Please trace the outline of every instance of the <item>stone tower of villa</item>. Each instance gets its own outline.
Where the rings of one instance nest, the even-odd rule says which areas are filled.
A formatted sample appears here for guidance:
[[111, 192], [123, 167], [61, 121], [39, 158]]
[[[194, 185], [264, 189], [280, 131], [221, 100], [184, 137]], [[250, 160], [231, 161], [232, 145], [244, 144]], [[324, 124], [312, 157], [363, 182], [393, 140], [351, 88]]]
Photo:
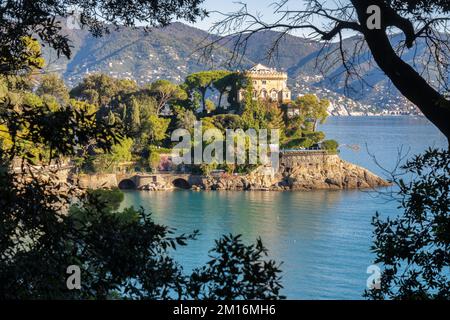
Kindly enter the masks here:
[[[275, 69], [267, 67], [261, 64], [258, 64], [248, 70], [244, 71], [244, 74], [251, 82], [253, 90], [252, 97], [254, 99], [268, 99], [282, 103], [287, 103], [291, 101], [291, 92], [287, 85], [287, 72], [280, 72]], [[238, 101], [240, 102], [245, 99], [245, 89], [241, 89], [239, 92]]]

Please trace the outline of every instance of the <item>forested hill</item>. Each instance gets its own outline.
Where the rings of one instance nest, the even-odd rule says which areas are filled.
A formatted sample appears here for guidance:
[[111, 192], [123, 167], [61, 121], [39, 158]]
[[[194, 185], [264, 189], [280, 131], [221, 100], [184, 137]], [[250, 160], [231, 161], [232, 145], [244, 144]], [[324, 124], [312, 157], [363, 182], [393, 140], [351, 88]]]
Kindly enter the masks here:
[[[71, 23], [63, 22], [64, 30], [72, 40], [73, 54], [71, 59], [59, 58], [53, 53], [44, 51], [49, 64], [47, 70], [61, 73], [69, 86], [73, 86], [83, 78], [86, 73], [101, 72], [119, 78], [132, 78], [140, 84], [151, 82], [161, 78], [177, 82], [183, 81], [186, 75], [198, 71], [217, 67], [231, 58], [232, 40], [215, 50], [211, 57], [215, 65], [208, 65], [201, 61], [201, 53], [196, 50], [208, 35], [205, 31], [191, 27], [181, 23], [176, 23], [161, 29], [151, 29], [148, 33], [142, 29], [123, 28], [99, 38], [94, 38], [85, 31], [74, 27]], [[306, 91], [316, 93], [335, 102], [337, 113], [378, 111], [382, 109], [393, 110], [400, 107], [401, 111], [408, 111], [404, 106], [405, 101], [398, 92], [387, 80], [383, 73], [378, 70], [374, 64], [369, 65], [370, 56], [364, 47], [359, 53], [359, 58], [367, 56], [366, 59], [357, 59], [364, 71], [362, 75], [365, 83], [362, 87], [360, 82], [349, 82], [355, 90], [344, 90], [345, 78], [342, 63], [328, 67], [324, 78], [316, 67], [316, 57], [323, 53], [321, 44], [300, 37], [288, 36], [282, 41], [272, 60], [268, 61], [266, 54], [268, 46], [277, 38], [278, 33], [269, 31], [258, 34], [248, 42], [246, 53], [238, 67], [242, 69], [256, 63], [263, 63], [287, 71], [290, 78], [290, 85], [293, 89], [294, 95]], [[354, 44], [355, 39], [347, 39], [343, 45], [350, 50]], [[414, 54], [405, 52], [406, 61], [412, 60]], [[415, 52], [416, 58], [422, 52]], [[400, 41], [394, 37], [392, 41]]]

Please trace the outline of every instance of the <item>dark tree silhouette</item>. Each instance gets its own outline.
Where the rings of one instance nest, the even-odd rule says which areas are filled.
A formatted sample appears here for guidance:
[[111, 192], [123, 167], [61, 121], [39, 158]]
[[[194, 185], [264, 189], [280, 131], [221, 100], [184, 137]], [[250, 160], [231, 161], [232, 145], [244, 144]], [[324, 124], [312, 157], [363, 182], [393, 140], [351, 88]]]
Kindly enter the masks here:
[[376, 255], [376, 263], [382, 264], [383, 268], [379, 289], [366, 290], [365, 296], [372, 299], [450, 299], [450, 155], [448, 151], [434, 150], [430, 149], [422, 155], [416, 156], [405, 164], [402, 168], [404, 172], [401, 176], [393, 175], [392, 179], [398, 190], [394, 195], [405, 213], [397, 217], [383, 218], [377, 214], [373, 219], [373, 224], [375, 228], [373, 250]]
[[216, 241], [216, 246], [211, 252], [211, 259], [204, 267], [196, 269], [190, 277], [188, 285], [188, 290], [191, 298], [212, 300], [223, 299], [229, 300], [240, 299], [276, 299], [280, 298], [280, 291], [281, 287], [278, 275], [279, 271], [279, 266], [273, 261], [264, 261], [264, 256], [267, 255], [267, 250], [263, 245], [259, 238], [255, 244], [245, 246], [241, 240], [241, 236], [226, 235]]
[[[310, 33], [310, 37], [324, 42], [330, 49], [322, 64], [325, 71], [331, 62], [331, 54], [337, 54], [349, 77], [359, 77], [358, 67], [354, 60], [365, 45], [369, 48], [376, 63], [403, 95], [418, 107], [429, 120], [449, 139], [450, 135], [450, 102], [444, 94], [449, 91], [448, 77], [449, 73], [450, 39], [449, 18], [450, 8], [447, 0], [425, 1], [372, 0], [332, 1], [305, 0], [302, 5], [295, 1], [283, 0], [275, 4], [273, 22], [266, 22], [260, 15], [249, 12], [246, 5], [236, 12], [223, 14], [223, 18], [212, 27], [213, 32], [223, 35], [228, 35], [226, 39], [216, 39], [206, 46], [207, 51], [211, 50], [215, 44], [225, 41], [231, 41], [236, 58], [245, 52], [248, 40], [257, 33], [267, 30], [275, 30], [280, 32], [278, 37], [268, 50], [268, 55], [272, 55], [285, 35], [293, 31], [302, 30]], [[419, 71], [402, 59], [403, 48], [412, 48], [417, 45], [419, 38], [424, 41], [429, 56], [424, 71]], [[359, 36], [354, 47], [349, 52], [342, 45], [345, 30]], [[372, 5], [379, 7], [381, 27], [373, 29], [367, 22], [374, 12]], [[399, 31], [403, 34], [404, 38], [399, 47], [394, 47], [390, 40], [390, 35]], [[433, 80], [430, 75], [431, 67], [439, 75]], [[338, 46], [331, 42], [338, 39]]]

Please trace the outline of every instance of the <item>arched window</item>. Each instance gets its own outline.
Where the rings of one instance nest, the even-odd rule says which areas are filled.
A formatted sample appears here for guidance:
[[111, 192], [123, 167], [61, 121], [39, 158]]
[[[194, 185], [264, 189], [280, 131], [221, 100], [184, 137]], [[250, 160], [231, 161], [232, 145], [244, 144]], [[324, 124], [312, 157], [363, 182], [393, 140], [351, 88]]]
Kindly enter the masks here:
[[278, 92], [276, 90], [272, 90], [271, 93], [271, 99], [273, 100], [277, 100], [278, 98]]

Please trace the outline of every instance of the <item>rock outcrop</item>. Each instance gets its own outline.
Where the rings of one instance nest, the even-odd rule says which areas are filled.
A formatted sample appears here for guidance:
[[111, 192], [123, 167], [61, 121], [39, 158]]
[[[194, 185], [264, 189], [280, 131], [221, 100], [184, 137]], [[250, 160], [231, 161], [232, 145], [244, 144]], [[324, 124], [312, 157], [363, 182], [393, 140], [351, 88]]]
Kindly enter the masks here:
[[172, 184], [159, 182], [153, 182], [155, 183], [150, 183], [142, 186], [138, 188], [138, 190], [149, 191], [167, 191], [174, 190], [175, 188]]
[[69, 178], [76, 184], [76, 185], [82, 189], [106, 189], [117, 188], [119, 183], [116, 174], [110, 173], [99, 174], [84, 174], [74, 175]]
[[218, 177], [204, 177], [199, 184], [194, 186], [195, 189], [214, 190], [295, 190], [338, 189], [363, 189], [380, 187], [390, 185], [389, 183], [366, 169], [343, 160], [337, 155], [318, 155], [299, 158], [297, 161], [286, 161], [281, 163], [280, 171], [271, 174], [266, 172], [261, 168], [247, 175], [241, 176], [225, 175]]
[[296, 190], [327, 189], [364, 189], [390, 185], [387, 181], [370, 172], [369, 170], [343, 160], [336, 155], [329, 155], [324, 158], [322, 163], [315, 163], [311, 166], [298, 165], [287, 171], [282, 172], [284, 183], [288, 185], [291, 189]]
[[269, 168], [261, 167], [247, 175], [237, 175], [225, 174], [210, 176], [171, 173], [161, 174], [110, 174], [78, 175], [70, 179], [81, 188], [110, 188], [119, 187], [150, 191], [165, 191], [172, 190], [178, 187], [196, 190], [269, 190], [279, 191], [288, 190], [342, 189], [362, 189], [382, 187], [390, 184], [366, 169], [343, 160], [337, 155], [330, 155], [323, 152], [310, 153], [300, 152], [281, 154], [279, 170], [275, 172]]

